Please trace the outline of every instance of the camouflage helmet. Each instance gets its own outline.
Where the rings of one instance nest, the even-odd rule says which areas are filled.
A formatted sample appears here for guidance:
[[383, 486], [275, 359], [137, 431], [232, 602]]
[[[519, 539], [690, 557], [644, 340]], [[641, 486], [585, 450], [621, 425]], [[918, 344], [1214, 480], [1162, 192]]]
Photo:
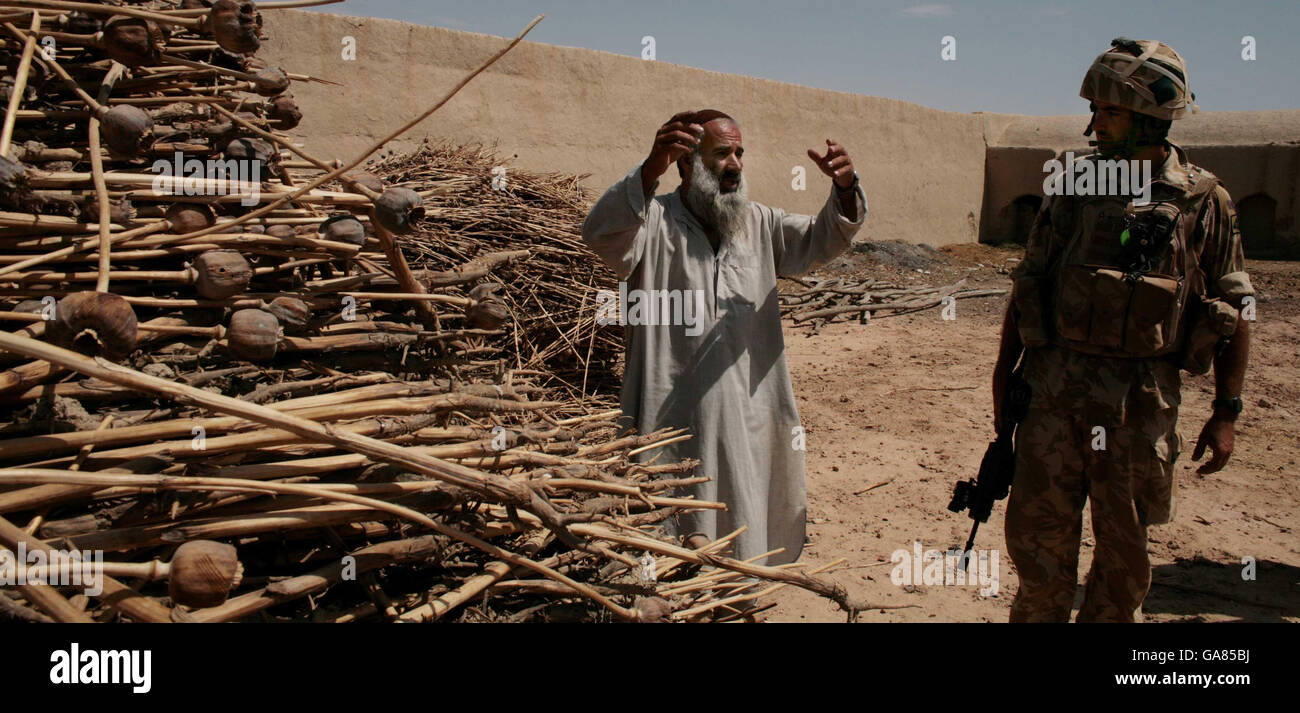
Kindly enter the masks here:
[[1079, 95], [1091, 101], [1102, 101], [1122, 106], [1136, 112], [1166, 120], [1178, 119], [1185, 116], [1195, 97], [1188, 89], [1186, 62], [1174, 49], [1158, 41], [1117, 38], [1111, 41], [1111, 47], [1097, 57], [1086, 74]]

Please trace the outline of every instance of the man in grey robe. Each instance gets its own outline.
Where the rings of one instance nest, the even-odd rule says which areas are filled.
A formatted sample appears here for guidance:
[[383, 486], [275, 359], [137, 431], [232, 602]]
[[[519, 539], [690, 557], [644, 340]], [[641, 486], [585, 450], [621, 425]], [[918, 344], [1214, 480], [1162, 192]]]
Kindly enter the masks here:
[[[618, 274], [621, 294], [632, 296], [621, 308], [620, 321], [626, 324], [626, 370], [620, 398], [624, 418], [641, 433], [686, 426], [693, 438], [642, 455], [665, 463], [691, 457], [702, 462], [696, 473], [712, 479], [692, 490], [697, 499], [726, 503], [727, 511], [705, 510], [681, 515], [668, 526], [694, 547], [744, 526], [748, 529], [735, 540], [735, 556], [745, 559], [782, 548], [766, 562], [773, 565], [797, 560], [804, 544], [806, 511], [804, 442], [786, 361], [778, 301], [777, 276], [795, 276], [822, 265], [846, 249], [866, 217], [866, 200], [846, 151], [830, 139], [824, 156], [810, 149], [807, 154], [834, 183], [819, 216], [793, 215], [748, 200], [742, 169], [743, 148], [738, 123], [719, 111], [677, 114], [660, 128], [648, 158], [604, 194], [584, 221], [583, 240]], [[675, 162], [683, 181], [677, 192], [654, 197], [659, 177]]]

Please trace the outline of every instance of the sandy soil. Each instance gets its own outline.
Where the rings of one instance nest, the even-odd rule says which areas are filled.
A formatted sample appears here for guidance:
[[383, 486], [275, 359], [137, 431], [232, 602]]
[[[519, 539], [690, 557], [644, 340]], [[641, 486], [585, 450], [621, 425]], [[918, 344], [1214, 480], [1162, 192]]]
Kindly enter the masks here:
[[[858, 596], [880, 604], [912, 604], [916, 608], [866, 611], [860, 621], [1005, 621], [1019, 581], [1003, 545], [1004, 500], [980, 531], [976, 547], [999, 550], [999, 592], [981, 597], [979, 585], [901, 587], [891, 583], [891, 554], [919, 540], [926, 549], [946, 550], [964, 544], [972, 520], [946, 511], [954, 480], [973, 477], [992, 434], [989, 385], [1005, 297], [959, 300], [955, 321], [943, 321], [938, 309], [902, 316], [826, 326], [813, 338], [806, 329], [786, 326], [788, 357], [807, 438], [809, 543], [802, 560], [812, 566], [847, 557], [834, 576]], [[1300, 263], [1249, 261], [1248, 268], [1259, 292], [1258, 313], [1235, 452], [1224, 472], [1199, 476], [1190, 460], [1191, 446], [1210, 411], [1212, 376], [1185, 378], [1179, 431], [1188, 445], [1177, 464], [1177, 512], [1173, 523], [1150, 529], [1150, 546], [1155, 582], [1144, 606], [1147, 621], [1299, 621], [1300, 613], [1300, 484], [1296, 480], [1300, 427], [1295, 418], [1300, 405]], [[965, 245], [942, 249], [928, 273], [885, 265], [872, 255], [855, 255], [831, 265], [827, 272], [887, 276], [918, 284], [947, 284], [964, 275], [972, 287], [1009, 287], [1007, 273], [1021, 253], [1015, 249]], [[843, 621], [845, 616], [826, 600], [790, 586], [770, 596], [777, 606], [764, 613], [767, 621]], [[1092, 557], [1091, 526], [1085, 513], [1079, 594]], [[1243, 558], [1255, 558], [1255, 580], [1243, 580]]]

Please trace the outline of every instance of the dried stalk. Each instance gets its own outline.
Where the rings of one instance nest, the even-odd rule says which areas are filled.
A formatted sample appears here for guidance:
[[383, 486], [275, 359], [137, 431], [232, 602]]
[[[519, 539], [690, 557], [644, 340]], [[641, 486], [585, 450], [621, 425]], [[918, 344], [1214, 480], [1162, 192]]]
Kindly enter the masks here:
[[[11, 140], [18, 109], [25, 93], [30, 67], [36, 44], [36, 36], [30, 33], [24, 41], [23, 49], [15, 76], [10, 98], [0, 135], [0, 156], [7, 156]], [[41, 21], [40, 12], [32, 12], [29, 32], [34, 33], [39, 29]]]

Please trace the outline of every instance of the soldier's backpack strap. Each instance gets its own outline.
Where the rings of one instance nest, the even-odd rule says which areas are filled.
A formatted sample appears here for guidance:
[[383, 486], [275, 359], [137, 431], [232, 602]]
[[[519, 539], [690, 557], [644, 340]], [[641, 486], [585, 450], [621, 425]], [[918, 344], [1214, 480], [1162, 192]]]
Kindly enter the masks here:
[[1200, 263], [1201, 252], [1204, 248], [1204, 240], [1198, 241], [1193, 239], [1197, 226], [1201, 224], [1220, 180], [1211, 173], [1196, 166], [1189, 173], [1193, 183], [1189, 191], [1189, 209], [1184, 214], [1182, 232], [1183, 274], [1188, 276], [1189, 284], [1189, 294], [1205, 296], [1207, 287], [1206, 279]]

